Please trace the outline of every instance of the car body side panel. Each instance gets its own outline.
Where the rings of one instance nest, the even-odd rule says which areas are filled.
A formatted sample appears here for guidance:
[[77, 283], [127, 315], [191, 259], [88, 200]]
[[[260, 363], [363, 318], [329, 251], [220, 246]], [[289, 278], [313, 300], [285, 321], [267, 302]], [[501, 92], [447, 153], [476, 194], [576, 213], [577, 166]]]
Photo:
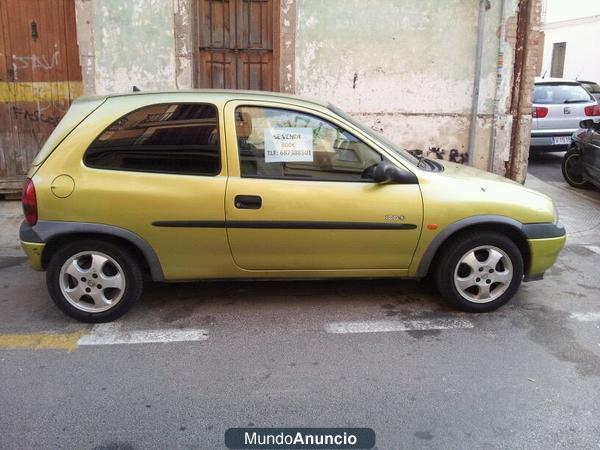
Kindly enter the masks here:
[[[59, 151], [52, 152], [34, 175], [40, 220], [104, 224], [122, 228], [136, 234], [153, 248], [160, 262], [166, 281], [217, 278], [308, 278], [417, 276], [419, 265], [427, 250], [438, 234], [457, 221], [477, 215], [505, 216], [521, 223], [547, 223], [553, 220], [553, 205], [549, 198], [493, 175], [470, 168], [443, 162], [445, 172], [432, 173], [410, 167], [419, 179], [419, 185], [408, 186], [415, 191], [411, 195], [422, 209], [422, 228], [409, 268], [352, 268], [347, 264], [345, 269], [247, 270], [236, 265], [230, 251], [226, 227], [225, 192], [229, 176], [240, 179], [237, 158], [237, 146], [222, 147], [222, 171], [215, 177], [115, 171], [87, 168], [81, 160], [89, 144], [114, 120], [135, 109], [155, 103], [195, 102], [212, 103], [219, 109], [221, 143], [229, 133], [235, 142], [235, 124], [224, 124], [223, 119], [224, 107], [232, 95], [182, 92], [109, 98], [68, 135], [59, 146]], [[58, 199], [49, 187], [56, 176], [66, 174], [73, 178], [75, 185], [72, 195]], [[384, 146], [354, 128], [347, 126], [356, 135], [380, 150], [400, 166], [402, 159]], [[289, 103], [331, 115], [334, 121], [345, 124], [324, 107], [301, 100], [281, 99], [281, 103]], [[43, 244], [28, 245], [25, 241], [24, 247], [34, 265], [42, 265], [36, 252], [41, 252]], [[176, 227], [152, 225], [161, 221], [188, 222], [185, 226]], [[390, 194], [403, 186], [370, 186], [380, 191], [389, 190]], [[187, 226], [195, 222], [212, 222], [215, 226]], [[298, 240], [310, 246], [313, 240], [305, 235]], [[560, 250], [560, 242], [548, 242], [550, 247]], [[243, 101], [256, 100], [258, 95], [254, 94]], [[332, 215], [339, 205], [331, 203]], [[245, 239], [256, 239], [251, 232]], [[239, 94], [238, 100], [244, 99], [244, 94]]]

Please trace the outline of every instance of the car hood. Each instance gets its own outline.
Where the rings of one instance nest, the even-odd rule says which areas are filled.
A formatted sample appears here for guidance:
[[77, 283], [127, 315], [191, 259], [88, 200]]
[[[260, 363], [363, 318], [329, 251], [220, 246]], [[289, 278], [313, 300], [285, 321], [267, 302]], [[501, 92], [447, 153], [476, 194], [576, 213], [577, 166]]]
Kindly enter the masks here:
[[[440, 160], [438, 162], [444, 167], [444, 171], [434, 174], [442, 178], [444, 189], [449, 191], [447, 195], [452, 196], [465, 205], [470, 202], [478, 202], [478, 211], [485, 210], [487, 214], [505, 214], [510, 211], [516, 218], [524, 223], [553, 221], [554, 203], [550, 197], [542, 193], [526, 187], [519, 183], [501, 176], [467, 166]], [[435, 189], [439, 195], [439, 184], [434, 182]]]
[[468, 181], [492, 181], [509, 184], [516, 185], [520, 187], [524, 187], [519, 183], [496, 174], [481, 170], [473, 167], [442, 160], [436, 160], [436, 162], [443, 166], [444, 170], [441, 175]]

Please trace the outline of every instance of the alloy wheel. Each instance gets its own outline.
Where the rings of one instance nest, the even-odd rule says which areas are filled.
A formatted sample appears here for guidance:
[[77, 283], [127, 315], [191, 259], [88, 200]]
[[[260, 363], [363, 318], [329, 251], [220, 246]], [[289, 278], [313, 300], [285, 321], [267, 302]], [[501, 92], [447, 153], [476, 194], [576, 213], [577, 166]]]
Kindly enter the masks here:
[[508, 254], [498, 247], [486, 245], [477, 247], [465, 253], [460, 259], [454, 271], [454, 285], [461, 296], [467, 300], [476, 303], [490, 303], [499, 297], [507, 290], [511, 283], [513, 275], [513, 266]]
[[78, 252], [66, 260], [60, 269], [60, 288], [63, 295], [70, 304], [81, 311], [96, 313], [106, 311], [114, 307], [122, 298], [125, 292], [126, 282], [123, 270], [116, 260], [106, 254], [96, 251]]

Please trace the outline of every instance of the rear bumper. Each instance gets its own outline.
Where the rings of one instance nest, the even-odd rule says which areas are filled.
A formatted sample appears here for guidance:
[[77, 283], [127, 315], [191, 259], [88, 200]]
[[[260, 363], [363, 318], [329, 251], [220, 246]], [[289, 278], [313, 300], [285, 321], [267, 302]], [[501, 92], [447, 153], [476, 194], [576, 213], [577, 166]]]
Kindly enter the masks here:
[[564, 130], [544, 131], [532, 130], [531, 134], [531, 138], [530, 147], [564, 147], [570, 144], [554, 144], [554, 137], [566, 137], [570, 139], [573, 134], [576, 130]]
[[43, 271], [42, 262], [42, 256], [43, 250], [46, 244], [42, 243], [34, 242], [27, 242], [21, 240], [21, 246], [26, 254], [28, 258], [30, 264], [32, 268], [38, 271]]
[[43, 250], [46, 244], [26, 221], [23, 221], [20, 227], [19, 234], [21, 246], [28, 258], [31, 267], [39, 271], [43, 271], [42, 260], [42, 256]]

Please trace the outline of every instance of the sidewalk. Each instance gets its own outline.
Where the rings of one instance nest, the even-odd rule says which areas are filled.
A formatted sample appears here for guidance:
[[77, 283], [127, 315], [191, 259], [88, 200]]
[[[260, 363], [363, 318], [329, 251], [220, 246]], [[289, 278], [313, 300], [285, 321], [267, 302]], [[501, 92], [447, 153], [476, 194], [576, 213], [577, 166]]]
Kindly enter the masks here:
[[529, 174], [526, 181], [525, 186], [548, 195], [554, 200], [559, 212], [560, 222], [565, 226], [567, 233], [567, 245], [592, 245], [596, 246], [600, 244], [600, 193], [595, 191], [581, 191], [571, 187], [564, 182], [557, 182], [549, 183]]
[[20, 201], [0, 201], [0, 256], [19, 256], [26, 257], [20, 246], [18, 236], [18, 232], [20, 224], [23, 219], [22, 207]]

